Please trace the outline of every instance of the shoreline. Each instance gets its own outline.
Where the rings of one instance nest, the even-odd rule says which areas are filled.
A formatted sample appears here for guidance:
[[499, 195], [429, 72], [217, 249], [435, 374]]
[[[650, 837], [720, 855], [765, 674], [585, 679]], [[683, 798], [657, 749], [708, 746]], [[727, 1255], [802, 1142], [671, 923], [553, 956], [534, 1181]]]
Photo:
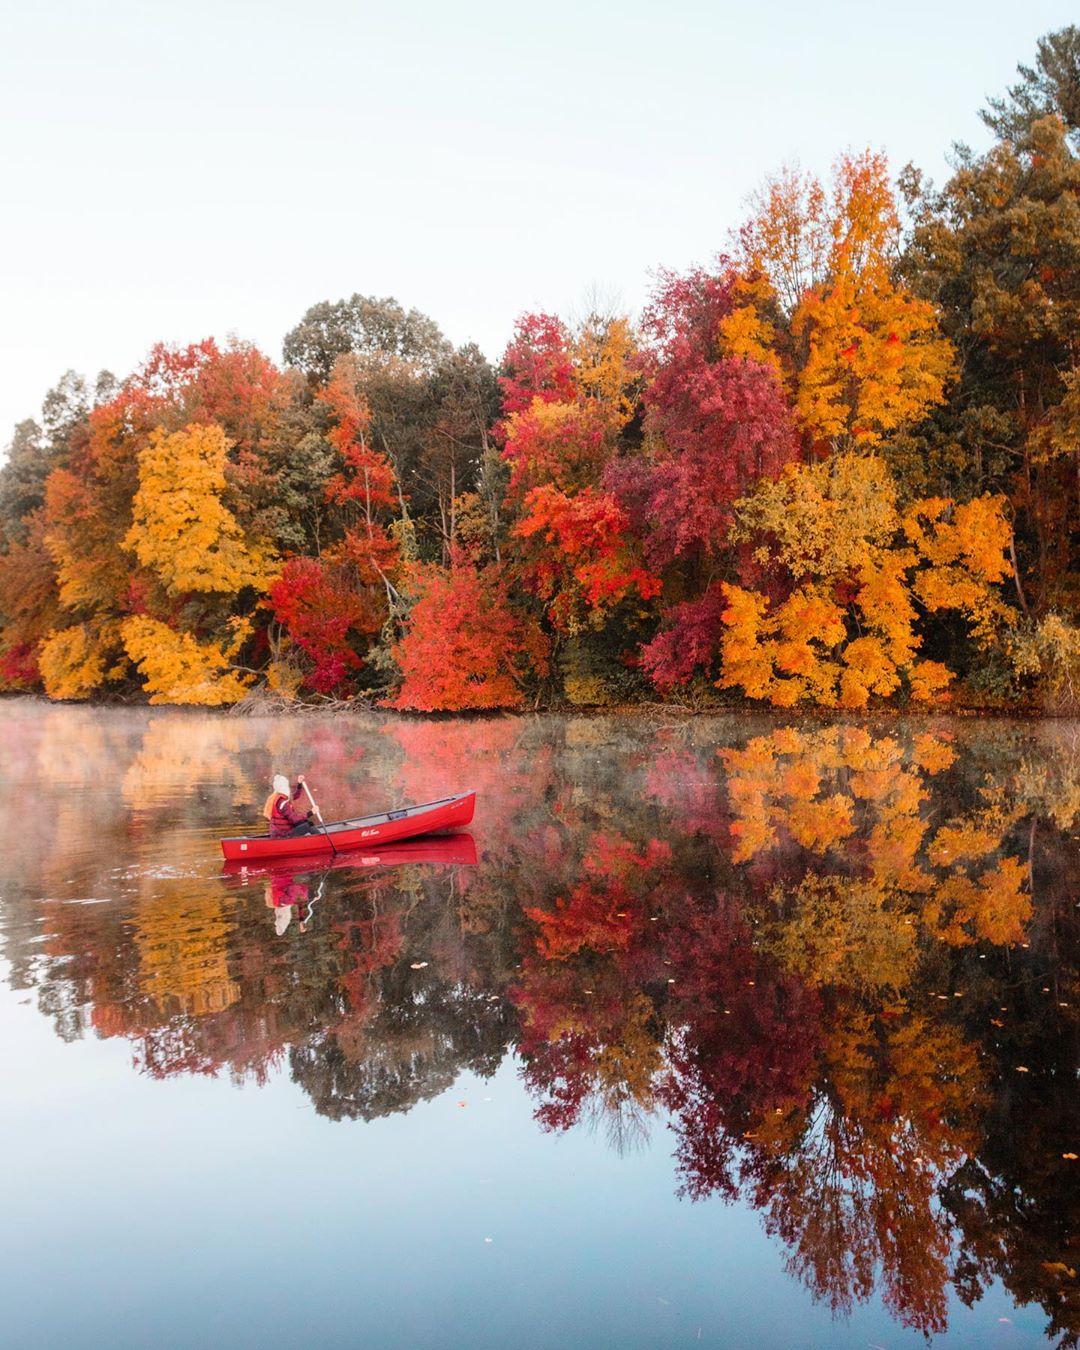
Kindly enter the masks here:
[[765, 703], [738, 702], [695, 707], [684, 704], [658, 702], [599, 705], [551, 705], [528, 707], [426, 711], [382, 706], [377, 702], [358, 699], [311, 702], [272, 699], [245, 701], [229, 706], [205, 706], [194, 704], [153, 704], [142, 698], [67, 700], [49, 699], [45, 694], [12, 691], [0, 693], [0, 703], [26, 702], [52, 708], [142, 710], [153, 712], [196, 712], [225, 719], [247, 719], [303, 717], [316, 719], [364, 714], [437, 722], [502, 718], [584, 717], [593, 719], [618, 718], [628, 721], [662, 717], [689, 721], [708, 718], [766, 719], [785, 722], [848, 721], [855, 723], [881, 721], [931, 721], [943, 718], [970, 721], [1068, 722], [1080, 720], [1080, 709], [1055, 711], [1025, 705], [990, 707], [915, 704], [852, 709], [815, 706], [784, 708]]

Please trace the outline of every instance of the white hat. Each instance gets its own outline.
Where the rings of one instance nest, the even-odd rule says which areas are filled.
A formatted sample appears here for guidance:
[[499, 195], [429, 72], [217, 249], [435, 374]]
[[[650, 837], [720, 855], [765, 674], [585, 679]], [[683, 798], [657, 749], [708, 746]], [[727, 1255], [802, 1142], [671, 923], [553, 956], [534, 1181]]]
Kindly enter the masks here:
[[276, 774], [272, 781], [273, 790], [278, 793], [289, 795], [290, 789], [288, 780], [284, 775]]

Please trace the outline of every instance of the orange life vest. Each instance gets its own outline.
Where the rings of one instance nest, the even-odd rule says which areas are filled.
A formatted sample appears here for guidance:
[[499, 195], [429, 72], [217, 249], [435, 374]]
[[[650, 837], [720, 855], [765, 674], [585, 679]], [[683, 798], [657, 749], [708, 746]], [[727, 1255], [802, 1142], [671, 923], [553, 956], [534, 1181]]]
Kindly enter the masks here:
[[262, 813], [268, 821], [272, 819], [274, 807], [278, 800], [282, 798], [288, 800], [287, 795], [276, 792], [271, 792], [264, 805]]

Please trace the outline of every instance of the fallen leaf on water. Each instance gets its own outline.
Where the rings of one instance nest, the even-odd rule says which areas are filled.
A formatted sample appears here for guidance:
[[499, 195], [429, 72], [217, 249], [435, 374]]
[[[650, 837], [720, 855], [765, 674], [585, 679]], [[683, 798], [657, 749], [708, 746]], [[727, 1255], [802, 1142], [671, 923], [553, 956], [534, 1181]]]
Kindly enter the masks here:
[[991, 1019], [991, 1024], [995, 1026], [1000, 1028], [1004, 1026], [1004, 1024], [1000, 1019]]
[[1062, 1154], [1062, 1158], [1068, 1160], [1077, 1160], [1078, 1156], [1075, 1152], [1066, 1152]]
[[1016, 1071], [1022, 1073], [1027, 1073], [1031, 1071], [1025, 1066], [1016, 1066]]
[[427, 967], [428, 962], [424, 961], [425, 962], [417, 962], [411, 963], [410, 969], [414, 970], [422, 969]]

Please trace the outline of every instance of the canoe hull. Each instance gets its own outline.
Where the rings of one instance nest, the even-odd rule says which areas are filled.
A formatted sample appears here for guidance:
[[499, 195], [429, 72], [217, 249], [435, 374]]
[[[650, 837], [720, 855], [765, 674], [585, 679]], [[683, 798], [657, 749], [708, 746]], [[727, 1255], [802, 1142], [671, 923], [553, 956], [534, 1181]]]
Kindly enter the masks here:
[[428, 803], [376, 815], [338, 822], [327, 822], [326, 833], [321, 831], [308, 835], [283, 837], [257, 836], [225, 838], [221, 840], [223, 856], [228, 861], [296, 857], [378, 846], [435, 832], [465, 827], [472, 821], [475, 808], [475, 792], [469, 791]]

